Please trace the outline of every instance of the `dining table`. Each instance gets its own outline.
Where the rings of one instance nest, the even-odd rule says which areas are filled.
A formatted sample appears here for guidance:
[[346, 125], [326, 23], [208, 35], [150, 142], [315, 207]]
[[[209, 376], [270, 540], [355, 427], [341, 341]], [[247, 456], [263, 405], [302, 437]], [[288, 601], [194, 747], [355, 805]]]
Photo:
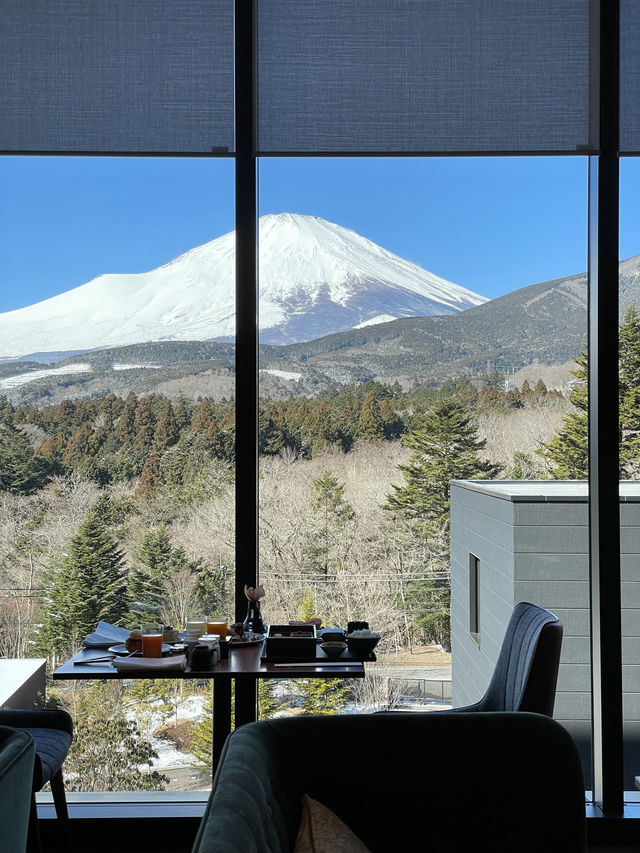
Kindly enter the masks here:
[[235, 709], [234, 722], [236, 727], [257, 720], [257, 679], [360, 679], [365, 677], [365, 662], [353, 656], [329, 659], [318, 646], [315, 659], [276, 661], [263, 660], [264, 642], [245, 645], [230, 645], [228, 657], [208, 669], [194, 669], [187, 663], [184, 669], [163, 669], [141, 666], [135, 669], [119, 669], [111, 663], [116, 655], [106, 657], [104, 649], [83, 648], [57, 668], [52, 675], [54, 680], [75, 680], [186, 679], [211, 680], [213, 684], [213, 725], [212, 772], [215, 773], [224, 744], [231, 731], [232, 718], [231, 709], [232, 682], [235, 682]]

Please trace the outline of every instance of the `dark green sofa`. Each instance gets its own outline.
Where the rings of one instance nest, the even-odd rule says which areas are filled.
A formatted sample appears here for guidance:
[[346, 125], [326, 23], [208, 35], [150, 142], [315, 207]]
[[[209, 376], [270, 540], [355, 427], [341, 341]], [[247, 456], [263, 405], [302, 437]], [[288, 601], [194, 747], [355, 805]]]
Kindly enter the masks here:
[[571, 738], [559, 724], [544, 716], [527, 713], [444, 713], [433, 714], [367, 715], [281, 719], [250, 724], [239, 729], [227, 740], [193, 853], [291, 853], [301, 816], [301, 799], [304, 792], [333, 810], [374, 853], [415, 850], [444, 851], [490, 850], [494, 853], [538, 851], [565, 853], [585, 850], [584, 786], [579, 758]]
[[23, 853], [26, 847], [29, 820], [35, 751], [34, 742], [30, 735], [22, 731], [0, 725], [0, 852], [5, 853]]

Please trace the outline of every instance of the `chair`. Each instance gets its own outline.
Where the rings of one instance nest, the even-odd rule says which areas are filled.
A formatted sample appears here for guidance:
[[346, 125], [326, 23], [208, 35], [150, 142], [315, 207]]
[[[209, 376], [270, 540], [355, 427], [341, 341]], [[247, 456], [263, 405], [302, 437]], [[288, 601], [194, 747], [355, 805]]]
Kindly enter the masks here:
[[72, 720], [69, 714], [60, 710], [0, 710], [0, 725], [22, 730], [30, 735], [35, 745], [35, 757], [31, 785], [31, 805], [29, 821], [29, 837], [28, 850], [39, 851], [40, 845], [35, 794], [49, 781], [51, 787], [57, 818], [66, 824], [68, 814], [62, 772], [62, 766], [72, 742], [73, 731]]
[[291, 853], [300, 824], [304, 794], [320, 802], [340, 818], [372, 853], [394, 850], [490, 850], [494, 853], [583, 853], [585, 849], [585, 798], [581, 762], [571, 737], [559, 723], [545, 716], [527, 713], [487, 712], [488, 713], [314, 716], [275, 719], [241, 726], [227, 739], [192, 853]]
[[466, 711], [527, 711], [552, 717], [554, 704], [563, 630], [561, 621], [550, 611], [525, 601], [516, 605], [509, 621], [496, 665], [489, 685], [485, 694], [477, 703], [454, 709], [455, 712]]
[[35, 753], [33, 739], [25, 732], [6, 727], [0, 727], [0, 850], [15, 853], [23, 853], [26, 847], [29, 822], [30, 801]]

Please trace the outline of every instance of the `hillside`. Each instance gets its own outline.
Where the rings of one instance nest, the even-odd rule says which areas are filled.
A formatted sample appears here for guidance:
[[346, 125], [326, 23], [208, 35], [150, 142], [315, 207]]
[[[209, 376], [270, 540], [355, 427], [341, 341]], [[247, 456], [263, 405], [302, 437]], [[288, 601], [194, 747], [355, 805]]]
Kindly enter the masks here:
[[[332, 386], [376, 379], [390, 383], [397, 380], [406, 388], [422, 384], [438, 384], [457, 376], [476, 376], [495, 371], [509, 373], [534, 365], [553, 366], [571, 362], [584, 346], [587, 335], [586, 309], [587, 291], [585, 273], [525, 287], [455, 315], [406, 318], [322, 337], [308, 342], [284, 346], [260, 345], [261, 395], [276, 398], [313, 395]], [[205, 395], [217, 400], [233, 395], [234, 347], [231, 343], [188, 341], [168, 341], [125, 346], [74, 355], [55, 364], [56, 373], [43, 370], [48, 365], [25, 362], [1, 365], [0, 391], [15, 403], [30, 402], [39, 405], [64, 399], [115, 394], [162, 392], [173, 398], [182, 395], [192, 400]], [[620, 267], [620, 316], [632, 302], [640, 305], [640, 255], [623, 262]]]

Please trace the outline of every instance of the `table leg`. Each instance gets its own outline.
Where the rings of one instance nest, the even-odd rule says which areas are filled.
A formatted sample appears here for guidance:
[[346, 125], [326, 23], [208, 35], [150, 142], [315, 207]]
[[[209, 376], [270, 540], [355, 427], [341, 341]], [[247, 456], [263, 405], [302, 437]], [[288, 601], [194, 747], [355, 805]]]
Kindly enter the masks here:
[[235, 680], [235, 726], [238, 727], [250, 722], [256, 721], [258, 709], [257, 696], [257, 679], [249, 677]]
[[231, 730], [231, 678], [226, 678], [213, 679], [213, 723], [212, 774], [215, 775], [225, 741]]

